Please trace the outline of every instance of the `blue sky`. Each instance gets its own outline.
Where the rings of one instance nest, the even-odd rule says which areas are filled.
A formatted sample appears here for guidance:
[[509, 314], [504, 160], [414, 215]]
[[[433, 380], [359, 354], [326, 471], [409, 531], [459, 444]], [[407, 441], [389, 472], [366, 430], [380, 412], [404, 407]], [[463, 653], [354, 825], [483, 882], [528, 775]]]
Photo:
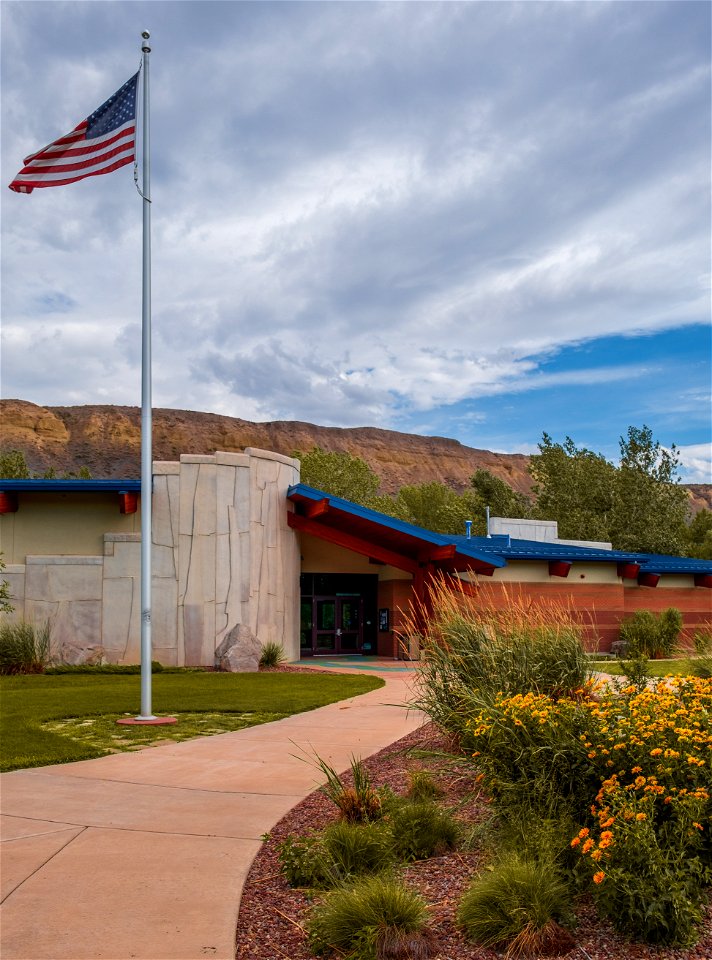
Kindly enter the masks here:
[[[680, 446], [686, 480], [710, 480], [710, 5], [705, 2], [284, 2], [6, 2], [2, 3], [2, 173], [7, 185], [26, 155], [75, 126], [123, 83], [138, 66], [140, 29], [152, 30], [153, 258], [154, 404], [260, 420], [291, 419], [343, 426], [369, 425], [453, 437], [475, 447], [530, 453], [544, 431], [616, 457], [618, 437], [631, 425], [649, 424], [660, 443]], [[47, 404], [140, 403], [140, 206], [129, 167], [116, 173], [23, 197], [2, 189], [2, 395]]]

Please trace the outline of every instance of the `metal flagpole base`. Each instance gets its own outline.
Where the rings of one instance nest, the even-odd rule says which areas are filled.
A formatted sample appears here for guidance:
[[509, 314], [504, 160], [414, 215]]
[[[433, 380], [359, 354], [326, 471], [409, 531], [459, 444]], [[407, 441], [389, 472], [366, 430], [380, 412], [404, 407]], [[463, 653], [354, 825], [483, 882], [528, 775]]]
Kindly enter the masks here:
[[140, 716], [132, 718], [122, 718], [117, 720], [116, 723], [120, 725], [168, 725], [178, 723], [177, 718], [173, 717], [143, 717]]

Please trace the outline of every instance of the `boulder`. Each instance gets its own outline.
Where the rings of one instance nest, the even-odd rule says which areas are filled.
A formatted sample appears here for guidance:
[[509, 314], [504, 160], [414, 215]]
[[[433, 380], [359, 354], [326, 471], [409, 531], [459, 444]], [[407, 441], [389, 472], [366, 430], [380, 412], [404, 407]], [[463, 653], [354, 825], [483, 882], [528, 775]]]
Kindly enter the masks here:
[[259, 667], [259, 662], [262, 652], [262, 645], [259, 640], [245, 624], [237, 624], [227, 633], [215, 651], [214, 665], [216, 670], [231, 672], [256, 672]]

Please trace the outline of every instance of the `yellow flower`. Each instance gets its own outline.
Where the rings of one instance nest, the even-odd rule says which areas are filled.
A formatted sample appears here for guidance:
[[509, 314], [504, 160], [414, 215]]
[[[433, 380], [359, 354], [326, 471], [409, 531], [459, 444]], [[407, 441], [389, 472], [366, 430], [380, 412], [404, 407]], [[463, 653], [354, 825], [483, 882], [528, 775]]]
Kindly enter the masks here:
[[591, 857], [594, 861], [598, 861], [601, 858], [602, 852], [600, 849], [596, 849], [591, 853]]
[[642, 821], [647, 819], [647, 815], [642, 812], [638, 812], [635, 817], [636, 821]]
[[642, 771], [642, 767], [638, 766], [636, 766], [632, 768], [631, 772], [635, 774], [643, 772]]
[[605, 873], [603, 871], [599, 871], [593, 875], [593, 882], [596, 884], [601, 884], [605, 877]]

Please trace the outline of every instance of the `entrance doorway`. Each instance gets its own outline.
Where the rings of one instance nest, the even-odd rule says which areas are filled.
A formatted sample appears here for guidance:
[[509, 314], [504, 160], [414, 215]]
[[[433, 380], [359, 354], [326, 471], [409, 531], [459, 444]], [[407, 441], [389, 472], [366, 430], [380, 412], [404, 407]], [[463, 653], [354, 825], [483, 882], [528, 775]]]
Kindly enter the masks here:
[[338, 655], [369, 653], [375, 650], [375, 610], [377, 583], [377, 575], [303, 574], [301, 580], [301, 656]]

